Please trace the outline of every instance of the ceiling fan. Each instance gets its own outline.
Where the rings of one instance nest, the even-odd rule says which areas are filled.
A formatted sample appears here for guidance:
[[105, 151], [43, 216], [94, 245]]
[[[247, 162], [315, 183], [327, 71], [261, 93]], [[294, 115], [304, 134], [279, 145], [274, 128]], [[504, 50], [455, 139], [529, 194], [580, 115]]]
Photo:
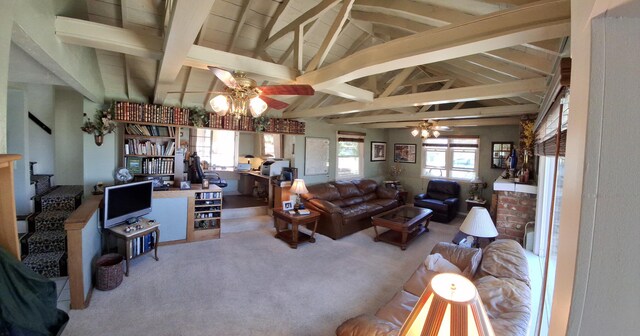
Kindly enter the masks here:
[[428, 121], [421, 121], [416, 128], [411, 131], [411, 134], [416, 138], [419, 134], [422, 139], [425, 139], [431, 136], [436, 138], [440, 136], [440, 131], [449, 131], [452, 129], [447, 126], [439, 126], [436, 121], [432, 121], [426, 120]]
[[209, 103], [216, 114], [220, 115], [224, 115], [229, 112], [239, 118], [247, 114], [247, 110], [250, 111], [252, 116], [258, 117], [269, 107], [280, 110], [290, 105], [267, 95], [313, 95], [315, 91], [312, 86], [304, 84], [294, 84], [258, 86], [256, 81], [246, 76], [244, 72], [236, 71], [232, 73], [224, 69], [212, 66], [207, 67], [218, 79], [226, 85], [226, 90], [222, 92], [208, 91], [184, 91], [184, 93], [213, 93], [218, 94]]

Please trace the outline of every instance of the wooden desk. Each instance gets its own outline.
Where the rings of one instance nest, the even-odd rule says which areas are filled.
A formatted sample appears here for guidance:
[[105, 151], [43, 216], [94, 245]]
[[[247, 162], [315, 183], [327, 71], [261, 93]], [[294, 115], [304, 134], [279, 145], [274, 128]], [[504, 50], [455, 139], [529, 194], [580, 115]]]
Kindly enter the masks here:
[[[126, 264], [125, 275], [128, 276], [129, 272], [129, 260], [148, 253], [152, 251], [155, 253], [154, 258], [157, 262], [159, 260], [158, 255], [158, 245], [160, 232], [159, 229], [159, 223], [142, 218], [136, 223], [131, 225], [125, 224], [109, 228], [108, 232], [116, 237], [116, 238], [124, 240], [125, 244], [125, 258]], [[155, 240], [151, 249], [135, 256], [132, 255], [131, 245], [130, 242], [137, 238], [147, 235], [150, 233], [155, 233]], [[127, 232], [125, 231], [127, 227], [134, 228], [140, 224], [141, 228]]]
[[[314, 237], [320, 215], [320, 213], [316, 211], [310, 210], [311, 213], [307, 215], [292, 215], [279, 208], [273, 210], [274, 225], [277, 232], [275, 237], [287, 242], [291, 248], [296, 249], [298, 244], [304, 242], [308, 241], [312, 243], [316, 243]], [[307, 235], [306, 233], [300, 232], [298, 226], [301, 225], [309, 224], [314, 222], [314, 226], [311, 235]], [[279, 219], [285, 223], [286, 228], [283, 228], [278, 222]], [[291, 225], [291, 230], [287, 229], [289, 224]]]

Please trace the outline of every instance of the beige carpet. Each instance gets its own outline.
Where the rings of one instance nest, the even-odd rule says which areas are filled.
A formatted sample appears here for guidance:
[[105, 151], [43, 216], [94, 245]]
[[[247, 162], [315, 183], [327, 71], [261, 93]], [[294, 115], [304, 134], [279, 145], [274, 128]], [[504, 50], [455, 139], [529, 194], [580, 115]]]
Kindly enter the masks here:
[[129, 275], [118, 288], [107, 292], [95, 290], [88, 309], [70, 311], [71, 318], [63, 335], [334, 335], [337, 327], [346, 319], [364, 313], [373, 313], [396, 293], [437, 242], [451, 240], [460, 226], [461, 218], [448, 225], [431, 222], [429, 232], [416, 239], [405, 251], [383, 242], [373, 243], [373, 229], [368, 229], [336, 241], [318, 234], [316, 244], [302, 244], [295, 250], [273, 237], [275, 230], [271, 227], [269, 218], [257, 218], [261, 224], [257, 230], [223, 234], [221, 239], [194, 243], [160, 247], [158, 262], [146, 256], [133, 260]]

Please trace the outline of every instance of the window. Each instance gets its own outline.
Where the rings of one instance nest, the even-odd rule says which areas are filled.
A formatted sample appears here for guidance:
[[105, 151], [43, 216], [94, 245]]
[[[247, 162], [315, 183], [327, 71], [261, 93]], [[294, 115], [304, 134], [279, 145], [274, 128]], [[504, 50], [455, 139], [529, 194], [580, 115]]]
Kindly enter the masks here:
[[237, 164], [238, 140], [238, 136], [237, 132], [231, 131], [203, 129], [196, 129], [195, 133], [195, 137], [192, 137], [192, 144], [195, 144], [194, 149], [198, 154], [202, 163], [205, 161], [213, 167], [222, 168], [229, 168], [233, 169]]
[[364, 133], [346, 132], [338, 132], [337, 151], [336, 179], [349, 179], [363, 177], [364, 175], [364, 168], [363, 164], [364, 160]]
[[479, 140], [476, 138], [427, 138], [423, 144], [424, 161], [422, 177], [437, 177], [457, 179], [470, 180], [476, 177], [478, 172], [478, 154]]
[[266, 157], [281, 158], [282, 156], [282, 135], [278, 134], [262, 134], [262, 155]]

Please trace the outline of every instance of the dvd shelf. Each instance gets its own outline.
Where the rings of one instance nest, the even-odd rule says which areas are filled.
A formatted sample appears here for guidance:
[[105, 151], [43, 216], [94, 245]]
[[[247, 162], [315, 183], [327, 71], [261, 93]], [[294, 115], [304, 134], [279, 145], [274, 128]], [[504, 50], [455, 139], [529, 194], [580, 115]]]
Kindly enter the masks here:
[[201, 192], [195, 192], [192, 200], [193, 208], [193, 216], [188, 234], [188, 241], [194, 241], [220, 238], [220, 232], [222, 208], [222, 192], [220, 188], [216, 187], [209, 191], [205, 190]]
[[[127, 102], [116, 102], [114, 114], [115, 120], [121, 122], [127, 122], [157, 124], [162, 124], [162, 126], [152, 126], [135, 128], [131, 130], [127, 130], [130, 134], [134, 134], [144, 136], [174, 136], [170, 133], [165, 133], [176, 128], [170, 126], [186, 126], [195, 127], [189, 118], [191, 113], [188, 108], [173, 107], [150, 104], [146, 104]], [[213, 113], [209, 113], [207, 117], [208, 123], [204, 128], [209, 128], [250, 132], [256, 132], [256, 119], [250, 116], [245, 116], [238, 118], [231, 115], [219, 116]], [[305, 123], [296, 120], [279, 118], [272, 118], [260, 125], [259, 131], [269, 133], [294, 134], [304, 135], [305, 131]]]

